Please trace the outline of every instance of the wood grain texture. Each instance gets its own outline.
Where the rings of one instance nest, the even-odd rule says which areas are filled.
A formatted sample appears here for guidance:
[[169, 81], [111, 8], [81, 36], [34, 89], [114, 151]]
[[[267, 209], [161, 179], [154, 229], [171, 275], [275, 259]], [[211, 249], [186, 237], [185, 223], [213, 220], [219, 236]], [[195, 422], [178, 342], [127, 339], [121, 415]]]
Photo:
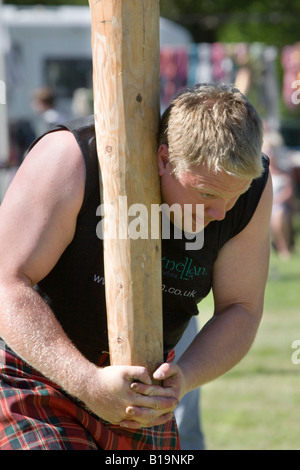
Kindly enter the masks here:
[[[112, 365], [144, 365], [152, 372], [163, 360], [162, 317], [161, 246], [160, 238], [151, 240], [151, 204], [160, 204], [160, 188], [156, 152], [156, 138], [159, 116], [159, 0], [90, 0], [92, 27], [94, 106], [98, 156], [101, 173], [101, 195], [105, 210], [104, 224], [104, 252], [108, 329], [111, 361]], [[129, 228], [131, 223], [146, 228], [148, 223], [148, 237], [132, 239]], [[142, 204], [145, 210], [137, 213], [134, 204]], [[135, 216], [128, 216], [129, 207]], [[147, 221], [141, 218], [145, 214], [149, 216]]]

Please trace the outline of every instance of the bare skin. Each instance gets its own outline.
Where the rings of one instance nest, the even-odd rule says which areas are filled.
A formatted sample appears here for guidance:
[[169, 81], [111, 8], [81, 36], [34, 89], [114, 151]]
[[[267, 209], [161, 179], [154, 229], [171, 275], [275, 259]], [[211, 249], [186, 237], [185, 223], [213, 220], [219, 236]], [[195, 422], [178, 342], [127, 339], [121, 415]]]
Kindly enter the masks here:
[[[44, 137], [25, 159], [0, 208], [0, 336], [26, 361], [69, 393], [83, 401], [95, 414], [112, 423], [132, 428], [137, 428], [165, 423], [169, 420], [178, 402], [188, 391], [219, 376], [235, 365], [246, 353], [253, 342], [261, 317], [269, 254], [269, 220], [272, 202], [270, 181], [265, 190], [253, 219], [243, 231], [223, 247], [214, 268], [214, 283], [215, 313], [212, 320], [203, 329], [177, 364], [162, 364], [153, 375], [162, 382], [162, 386], [153, 385], [146, 369], [142, 367], [126, 366], [114, 366], [100, 368], [89, 362], [73, 345], [63, 331], [51, 310], [33, 289], [34, 285], [50, 271], [74, 236], [77, 216], [83, 200], [85, 179], [85, 172], [83, 160], [73, 135], [65, 130]], [[184, 198], [199, 201], [203, 196], [206, 201], [206, 214], [208, 222], [215, 219], [220, 220], [234, 201], [246, 188], [247, 181], [239, 181], [232, 192], [229, 187], [228, 175], [219, 181], [217, 194], [213, 182], [204, 171], [191, 179], [186, 175], [179, 181], [171, 174], [165, 147], [158, 151], [159, 166], [164, 202], [169, 203], [174, 196], [174, 189], [181, 189]]]

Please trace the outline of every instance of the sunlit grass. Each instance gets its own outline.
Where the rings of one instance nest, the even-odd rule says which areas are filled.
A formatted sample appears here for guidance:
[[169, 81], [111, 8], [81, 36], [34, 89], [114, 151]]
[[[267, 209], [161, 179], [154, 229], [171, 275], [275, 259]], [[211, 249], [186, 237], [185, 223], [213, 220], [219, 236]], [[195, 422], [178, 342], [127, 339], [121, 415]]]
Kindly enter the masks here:
[[[208, 449], [223, 450], [241, 450], [245, 449], [256, 450], [300, 450], [300, 432], [299, 427], [300, 405], [300, 365], [292, 364], [292, 344], [295, 339], [300, 339], [300, 241], [298, 237], [295, 251], [290, 260], [284, 262], [272, 251], [269, 278], [266, 291], [264, 316], [253, 347], [246, 357], [231, 371], [222, 377], [202, 387], [201, 410], [204, 431]], [[209, 318], [212, 308], [212, 301], [209, 297], [201, 307], [201, 324]]]

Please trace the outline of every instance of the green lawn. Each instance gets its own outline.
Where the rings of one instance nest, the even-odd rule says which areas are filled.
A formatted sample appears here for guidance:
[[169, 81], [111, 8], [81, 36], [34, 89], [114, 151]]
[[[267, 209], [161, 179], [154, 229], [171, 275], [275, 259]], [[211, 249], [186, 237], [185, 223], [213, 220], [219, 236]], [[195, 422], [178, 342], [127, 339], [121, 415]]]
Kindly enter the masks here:
[[[270, 270], [265, 300], [265, 313], [255, 342], [250, 352], [232, 371], [202, 387], [201, 409], [204, 433], [206, 437], [207, 449], [213, 450], [300, 450], [300, 365], [292, 364], [292, 342], [300, 339], [300, 241], [298, 238], [295, 252], [290, 260], [282, 262], [274, 252], [271, 257]], [[212, 301], [209, 297], [201, 306], [199, 319], [203, 325], [212, 309]]]

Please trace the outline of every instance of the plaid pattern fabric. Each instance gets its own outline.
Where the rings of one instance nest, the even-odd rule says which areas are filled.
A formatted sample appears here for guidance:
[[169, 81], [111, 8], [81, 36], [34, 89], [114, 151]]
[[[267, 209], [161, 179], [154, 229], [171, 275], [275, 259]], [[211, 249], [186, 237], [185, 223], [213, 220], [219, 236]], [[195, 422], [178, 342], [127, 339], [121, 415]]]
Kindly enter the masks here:
[[0, 348], [0, 450], [174, 450], [179, 449], [179, 442], [175, 418], [164, 425], [138, 430], [131, 430], [107, 423], [89, 412], [79, 403], [72, 399], [51, 382], [30, 367], [19, 358]]

